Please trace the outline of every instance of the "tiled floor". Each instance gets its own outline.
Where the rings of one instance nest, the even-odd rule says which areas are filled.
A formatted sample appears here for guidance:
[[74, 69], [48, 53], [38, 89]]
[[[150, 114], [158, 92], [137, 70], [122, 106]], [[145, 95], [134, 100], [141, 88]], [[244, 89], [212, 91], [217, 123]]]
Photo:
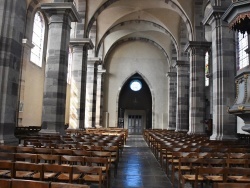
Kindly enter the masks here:
[[119, 164], [117, 177], [113, 179], [113, 174], [112, 172], [111, 184], [110, 188], [170, 188], [171, 184], [165, 173], [162, 169], [141, 135], [129, 135], [128, 139], [121, 158]]

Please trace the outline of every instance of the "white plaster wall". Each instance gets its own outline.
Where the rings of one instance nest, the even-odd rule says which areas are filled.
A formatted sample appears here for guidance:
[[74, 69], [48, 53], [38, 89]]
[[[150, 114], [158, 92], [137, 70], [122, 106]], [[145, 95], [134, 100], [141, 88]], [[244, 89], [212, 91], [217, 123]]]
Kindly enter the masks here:
[[[23, 101], [23, 112], [19, 113], [20, 116], [21, 114], [22, 120], [22, 126], [41, 126], [42, 122], [42, 115], [43, 101], [44, 79], [45, 65], [42, 66], [44, 67], [39, 67], [30, 62], [27, 62], [26, 70], [25, 74], [25, 80]], [[70, 95], [70, 85], [68, 85], [67, 88], [66, 108], [65, 117], [65, 123], [69, 123], [69, 113], [70, 105], [69, 107]]]
[[151, 91], [152, 99], [152, 128], [166, 128], [167, 120], [166, 115], [168, 111], [168, 107], [167, 102], [168, 96], [167, 79], [166, 74], [169, 68], [166, 56], [164, 56], [163, 52], [158, 48], [152, 44], [141, 41], [130, 41], [132, 42], [127, 42], [119, 46], [110, 54], [105, 63], [105, 65], [107, 72], [105, 75], [104, 90], [104, 113], [108, 115], [107, 126], [104, 121], [105, 127], [117, 127], [117, 118], [118, 98], [119, 92], [122, 86], [128, 78], [137, 72], [142, 75], [142, 76], [147, 83]]
[[41, 126], [42, 110], [43, 95], [44, 75], [44, 64], [42, 68], [37, 66], [30, 62], [27, 62], [26, 72], [24, 90], [24, 99], [23, 104], [24, 102], [23, 111], [23, 121], [22, 125], [25, 126]]

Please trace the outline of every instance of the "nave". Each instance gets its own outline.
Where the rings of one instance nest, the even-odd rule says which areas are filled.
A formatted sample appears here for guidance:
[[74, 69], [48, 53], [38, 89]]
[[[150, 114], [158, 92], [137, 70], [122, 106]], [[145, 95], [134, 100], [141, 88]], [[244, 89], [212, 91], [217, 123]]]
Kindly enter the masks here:
[[[241, 139], [237, 141], [213, 141], [204, 136], [194, 135], [188, 135], [165, 130], [145, 130], [143, 135], [129, 135], [125, 134], [111, 135], [113, 131], [122, 131], [113, 129], [111, 130], [87, 130], [86, 132], [70, 130], [68, 135], [55, 137], [50, 136], [48, 141], [46, 136], [36, 136], [36, 140], [34, 141], [35, 136], [22, 137], [19, 146], [0, 145], [0, 156], [4, 158], [0, 162], [0, 188], [33, 188], [35, 183], [37, 185], [44, 184], [43, 188], [61, 188], [61, 181], [68, 188], [145, 188], [178, 187], [187, 188], [191, 187], [198, 188], [205, 186], [207, 188], [241, 188], [250, 187], [250, 157], [249, 142]], [[86, 168], [96, 169], [97, 174], [87, 172]], [[23, 181], [24, 187], [14, 186], [14, 185]], [[114, 154], [119, 157], [117, 161], [112, 162]], [[9, 183], [9, 186], [3, 186], [2, 182]], [[116, 148], [115, 152], [109, 152], [111, 148]], [[27, 187], [26, 183], [34, 184], [30, 187]], [[59, 187], [52, 186], [59, 182]], [[110, 135], [104, 135], [109, 132]]]
[[118, 173], [116, 178], [112, 179], [111, 188], [167, 188], [172, 186], [170, 181], [166, 175], [166, 174], [162, 169], [159, 163], [154, 156], [150, 149], [147, 145], [142, 135], [129, 135], [127, 139], [126, 145], [124, 147], [122, 156], [119, 162]]

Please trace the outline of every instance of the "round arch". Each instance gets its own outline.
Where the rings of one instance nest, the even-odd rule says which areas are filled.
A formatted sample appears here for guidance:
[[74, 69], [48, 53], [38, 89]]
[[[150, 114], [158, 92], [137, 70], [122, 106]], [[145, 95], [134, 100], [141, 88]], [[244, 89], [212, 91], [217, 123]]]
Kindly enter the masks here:
[[104, 56], [103, 64], [105, 65], [106, 60], [110, 53], [117, 47], [122, 44], [126, 42], [137, 41], [142, 41], [147, 42], [152, 44], [161, 50], [166, 57], [168, 62], [170, 62], [170, 61], [169, 57], [166, 51], [157, 43], [152, 40], [146, 38], [138, 37], [134, 38], [136, 37], [131, 37], [127, 38], [124, 38], [114, 43], [108, 51], [105, 57]]
[[[193, 28], [190, 20], [182, 8], [176, 3], [172, 0], [169, 0], [164, 2], [169, 5], [172, 8], [178, 13], [185, 23], [189, 34], [189, 40], [192, 41], [193, 39]], [[84, 35], [84, 37], [88, 37], [90, 33], [90, 31], [94, 23], [98, 17], [101, 13], [103, 11], [108, 7], [113, 4], [121, 0], [109, 0], [105, 2], [95, 11], [95, 12], [91, 18], [88, 24], [87, 23], [86, 31]]]
[[166, 29], [160, 25], [156, 23], [150, 21], [144, 20], [139, 20], [141, 21], [135, 20], [130, 20], [128, 21], [122, 22], [118, 24], [115, 25], [105, 32], [105, 33], [102, 37], [97, 46], [96, 50], [95, 55], [98, 56], [100, 48], [103, 43], [104, 39], [111, 33], [117, 29], [119, 27], [123, 26], [127, 24], [135, 23], [139, 24], [138, 23], [142, 24], [141, 23], [153, 25], [151, 26], [157, 29], [158, 29], [164, 33], [169, 35], [175, 47], [177, 52], [179, 51], [178, 48], [177, 42], [176, 40], [170, 31]]

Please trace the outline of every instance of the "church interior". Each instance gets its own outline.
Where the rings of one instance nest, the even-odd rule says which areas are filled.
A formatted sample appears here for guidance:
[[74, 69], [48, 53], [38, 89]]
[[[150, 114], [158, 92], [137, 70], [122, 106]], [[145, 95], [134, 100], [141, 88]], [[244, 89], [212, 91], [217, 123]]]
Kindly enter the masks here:
[[[49, 188], [74, 188], [105, 187], [116, 188], [139, 187], [150, 188], [173, 187], [200, 187], [204, 184], [214, 188], [250, 186], [250, 145], [250, 65], [250, 0], [10, 0], [1, 0], [0, 5], [0, 138], [0, 184], [7, 188], [26, 188], [39, 186]], [[94, 163], [100, 165], [105, 158], [106, 162], [102, 167], [91, 168], [92, 172], [84, 172]], [[100, 158], [99, 161], [91, 162], [92, 158]], [[208, 175], [214, 174], [218, 179]], [[51, 158], [45, 159], [46, 154]]]

